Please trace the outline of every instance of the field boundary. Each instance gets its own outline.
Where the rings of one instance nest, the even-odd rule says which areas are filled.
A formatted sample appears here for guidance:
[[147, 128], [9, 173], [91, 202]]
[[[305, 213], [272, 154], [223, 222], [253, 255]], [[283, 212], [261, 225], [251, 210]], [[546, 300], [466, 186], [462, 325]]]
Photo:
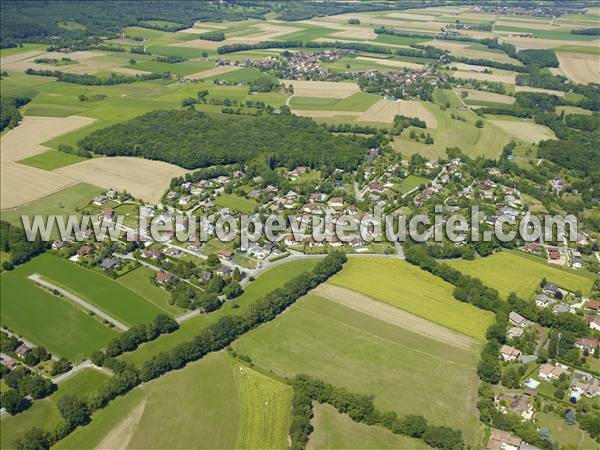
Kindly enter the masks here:
[[314, 289], [311, 293], [371, 317], [421, 335], [428, 338], [466, 350], [470, 350], [478, 344], [477, 340], [395, 307], [376, 300], [366, 295], [354, 291], [350, 289], [325, 283]]

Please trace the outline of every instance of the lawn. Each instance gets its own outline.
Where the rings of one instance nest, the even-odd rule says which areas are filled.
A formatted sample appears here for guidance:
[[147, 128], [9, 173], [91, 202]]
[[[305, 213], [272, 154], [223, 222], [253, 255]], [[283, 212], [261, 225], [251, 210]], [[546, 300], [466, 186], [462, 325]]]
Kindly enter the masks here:
[[58, 285], [101, 309], [113, 317], [130, 325], [152, 322], [155, 317], [163, 311], [134, 292], [99, 272], [87, 269], [67, 260], [51, 254], [43, 254], [26, 264], [28, 272], [41, 274], [45, 280]]
[[1, 320], [2, 326], [6, 327], [36, 344], [45, 346], [50, 352], [63, 356], [72, 361], [79, 360], [105, 345], [112, 338], [117, 336], [117, 332], [109, 328], [65, 300], [51, 294], [36, 286], [27, 276], [37, 271], [39, 264], [37, 258], [9, 272], [5, 272], [0, 276]]
[[490, 256], [477, 259], [473, 261], [460, 260], [446, 261], [449, 265], [468, 275], [479, 278], [483, 283], [498, 290], [503, 297], [507, 297], [513, 291], [519, 296], [526, 299], [533, 295], [543, 278], [546, 278], [548, 282], [552, 282], [565, 289], [572, 291], [580, 290], [585, 294], [589, 294], [595, 278], [593, 274], [580, 271], [574, 271], [551, 266], [545, 263], [543, 259], [526, 255], [518, 252], [505, 252], [496, 253]]
[[184, 310], [176, 306], [169, 304], [170, 296], [169, 292], [162, 288], [155, 285], [150, 281], [150, 277], [154, 277], [156, 272], [146, 267], [142, 266], [118, 278], [117, 282], [153, 304], [168, 314], [175, 316], [182, 314]]
[[453, 286], [437, 277], [401, 260], [376, 258], [351, 258], [346, 264], [341, 272], [330, 279], [329, 283], [350, 289], [369, 296], [376, 300], [383, 302], [421, 317], [463, 334], [473, 337], [481, 341], [485, 340], [485, 333], [493, 318], [491, 313], [485, 312], [471, 305], [457, 301], [452, 295]]
[[85, 158], [78, 156], [55, 150], [50, 150], [17, 162], [44, 170], [52, 170], [69, 165], [80, 162], [85, 160]]
[[400, 194], [404, 194], [418, 187], [423, 184], [426, 184], [430, 182], [430, 180], [426, 178], [413, 175], [409, 175], [408, 177], [401, 181], [398, 185], [396, 189]]
[[212, 313], [199, 315], [180, 324], [180, 328], [176, 332], [166, 335], [162, 335], [154, 341], [143, 344], [136, 351], [124, 354], [119, 359], [139, 365], [164, 350], [168, 351], [180, 343], [193, 339], [202, 329], [226, 315], [243, 313], [252, 304], [257, 300], [264, 297], [268, 293], [282, 286], [288, 281], [306, 271], [310, 270], [318, 263], [318, 259], [311, 259], [286, 262], [263, 273], [245, 287], [244, 293], [236, 299], [237, 309], [232, 309], [231, 304], [227, 303], [220, 309]]
[[376, 407], [385, 411], [393, 410], [400, 414], [421, 414], [432, 423], [454, 426], [462, 430], [468, 444], [480, 443], [481, 427], [477, 420], [476, 401], [477, 377], [475, 371], [479, 349], [463, 350], [383, 322], [314, 295], [308, 295], [297, 302], [275, 320], [244, 335], [233, 344], [236, 351], [249, 355], [254, 363], [281, 376], [290, 377], [300, 373], [307, 374], [351, 391], [373, 395]]
[[61, 215], [65, 216], [72, 213], [78, 208], [84, 207], [92, 201], [94, 197], [103, 192], [103, 189], [97, 187], [86, 183], [80, 183], [31, 203], [14, 209], [2, 211], [2, 220], [9, 222], [14, 225], [22, 226], [21, 215], [33, 216], [37, 214], [41, 215], [45, 217], [49, 215]]
[[93, 415], [91, 423], [78, 429], [58, 444], [56, 448], [82, 449], [103, 448], [161, 449], [194, 448], [201, 444], [202, 448], [227, 449], [235, 448], [238, 437], [240, 418], [240, 403], [239, 392], [232, 365], [227, 355], [222, 352], [208, 355], [201, 360], [188, 365], [184, 369], [172, 372], [139, 387], [113, 402]]
[[313, 410], [314, 416], [311, 422], [314, 430], [310, 436], [306, 449], [354, 449], [358, 450], [371, 449], [409, 449], [414, 450], [430, 448], [423, 441], [395, 434], [381, 426], [370, 426], [355, 422], [346, 414], [339, 413], [333, 406], [326, 404], [316, 404]]
[[240, 364], [234, 363], [233, 367], [240, 395], [241, 408], [240, 429], [237, 448], [246, 449], [282, 449], [287, 447], [292, 397], [292, 387]]
[[101, 383], [108, 379], [109, 375], [96, 369], [91, 368], [87, 368], [58, 385], [58, 390], [48, 397], [40, 400], [34, 400], [32, 406], [25, 411], [15, 416], [11, 416], [7, 414], [3, 415], [0, 422], [1, 429], [0, 438], [1, 448], [5, 449], [9, 447], [14, 441], [20, 437], [33, 426], [50, 430], [59, 424], [62, 420], [60, 414], [56, 405], [58, 400], [65, 395], [70, 394], [81, 397], [95, 391]]
[[550, 432], [552, 441], [558, 443], [561, 447], [570, 445], [578, 448], [587, 449], [597, 448], [597, 445], [591, 437], [577, 425], [570, 426], [565, 423], [564, 419], [555, 414], [545, 413], [540, 412], [535, 415], [535, 420], [539, 427], [548, 429]]
[[228, 208], [233, 211], [237, 212], [246, 213], [252, 213], [255, 209], [257, 205], [256, 201], [249, 199], [244, 198], [239, 196], [235, 194], [222, 194], [215, 199], [214, 203], [217, 207], [224, 208]]

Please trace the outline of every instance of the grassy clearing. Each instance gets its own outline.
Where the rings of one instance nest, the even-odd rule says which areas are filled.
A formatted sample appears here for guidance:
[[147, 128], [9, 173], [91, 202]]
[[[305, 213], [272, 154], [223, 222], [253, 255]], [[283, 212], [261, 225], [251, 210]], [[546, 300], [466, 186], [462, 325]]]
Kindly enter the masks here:
[[233, 365], [240, 395], [241, 407], [241, 419], [239, 436], [237, 448], [246, 449], [276, 449], [286, 448], [290, 417], [292, 395], [293, 395], [291, 387], [237, 363]]
[[59, 151], [53, 150], [48, 151], [17, 162], [44, 170], [52, 170], [79, 162], [84, 161], [85, 158]]
[[102, 347], [112, 338], [116, 336], [117, 332], [103, 325], [98, 321], [65, 300], [51, 294], [36, 286], [27, 276], [38, 271], [40, 263], [38, 257], [12, 271], [3, 273], [0, 277], [1, 283], [0, 290], [1, 294], [1, 324], [36, 344], [45, 346], [50, 352], [66, 357], [72, 361], [76, 361], [90, 355], [93, 351]]
[[165, 312], [171, 315], [176, 316], [184, 312], [182, 308], [169, 304], [170, 295], [166, 290], [155, 285], [149, 279], [155, 275], [154, 271], [146, 267], [142, 266], [118, 278], [117, 282], [140, 296]]
[[34, 51], [38, 51], [42, 52], [45, 51], [48, 46], [47, 44], [40, 44], [26, 43], [19, 47], [8, 48], [4, 48], [0, 49], [0, 57], [3, 58], [15, 55], [22, 53]]
[[151, 342], [143, 344], [135, 351], [122, 355], [119, 359], [139, 365], [148, 359], [164, 350], [169, 350], [178, 344], [192, 339], [205, 327], [214, 322], [225, 315], [242, 313], [253, 303], [275, 289], [282, 286], [289, 280], [312, 268], [319, 262], [315, 260], [293, 261], [275, 267], [265, 272], [247, 286], [244, 292], [237, 300], [238, 309], [232, 309], [229, 302], [219, 310], [209, 314], [203, 314], [183, 322], [177, 331], [167, 335], [163, 335]]
[[499, 252], [484, 258], [479, 258], [473, 261], [457, 260], [446, 262], [451, 266], [468, 275], [479, 278], [485, 284], [498, 290], [502, 296], [507, 297], [512, 291], [523, 298], [529, 298], [534, 292], [543, 278], [558, 285], [563, 288], [572, 291], [581, 290], [584, 294], [588, 294], [596, 277], [590, 273], [559, 268], [546, 264], [542, 259], [526, 255], [516, 251], [514, 252]]
[[237, 351], [250, 356], [257, 365], [288, 377], [301, 373], [313, 376], [340, 387], [374, 396], [375, 405], [382, 410], [393, 410], [401, 414], [408, 413], [422, 414], [432, 423], [453, 425], [461, 429], [468, 443], [479, 442], [481, 430], [475, 406], [477, 379], [474, 368], [477, 360], [477, 348], [469, 351], [459, 349], [383, 322], [314, 295], [308, 295], [297, 302], [277, 319], [241, 337], [233, 346]]
[[111, 279], [98, 272], [84, 268], [65, 259], [45, 253], [28, 263], [29, 270], [41, 274], [46, 280], [59, 285], [70, 292], [83, 298], [114, 317], [131, 325], [151, 322], [155, 316], [163, 311], [145, 300], [140, 296]]
[[145, 39], [150, 39], [163, 37], [168, 35], [169, 33], [163, 31], [152, 29], [136, 26], [130, 26], [125, 28], [125, 36], [130, 38], [137, 37], [141, 37]]
[[0, 423], [2, 430], [0, 434], [0, 444], [3, 449], [12, 447], [12, 443], [26, 432], [33, 426], [46, 429], [52, 429], [60, 423], [62, 419], [56, 405], [58, 400], [65, 395], [69, 394], [82, 397], [95, 391], [101, 383], [108, 379], [109, 375], [101, 371], [91, 368], [87, 368], [60, 384], [58, 390], [48, 397], [40, 400], [35, 400], [30, 408], [14, 417], [7, 414], [2, 416]]
[[[434, 139], [434, 144], [428, 145], [408, 138], [412, 129], [419, 135], [424, 130], [410, 127], [399, 136], [395, 137], [391, 147], [405, 156], [419, 153], [429, 159], [435, 159], [446, 156], [446, 147], [457, 147], [471, 157], [481, 156], [496, 157], [501, 153], [502, 149], [511, 139], [510, 134], [498, 127], [486, 124], [483, 128], [475, 128], [475, 123], [480, 117], [462, 105], [457, 97], [444, 90], [435, 90], [434, 95], [435, 103], [423, 102], [423, 106], [434, 116], [437, 123], [437, 128], [427, 130]], [[452, 115], [463, 117], [466, 121], [452, 120]]]
[[239, 196], [235, 194], [223, 194], [215, 199], [214, 204], [221, 208], [228, 208], [233, 211], [245, 213], [250, 213], [254, 211], [257, 205], [256, 201], [249, 199], [244, 198]]
[[401, 181], [398, 185], [395, 190], [401, 194], [404, 194], [416, 188], [421, 185], [429, 182], [430, 180], [426, 178], [413, 175], [409, 175], [408, 177]]
[[39, 214], [45, 217], [52, 214], [59, 215], [67, 215], [79, 208], [86, 206], [92, 199], [103, 191], [103, 190], [95, 186], [83, 183], [80, 183], [57, 193], [53, 194], [24, 206], [13, 209], [2, 211], [2, 219], [18, 226], [22, 226], [21, 215], [31, 215]]
[[597, 447], [597, 444], [589, 436], [586, 432], [581, 429], [578, 425], [570, 426], [565, 423], [564, 419], [555, 414], [554, 414], [540, 412], [535, 415], [535, 420], [540, 428], [545, 428], [549, 430], [553, 441], [557, 442], [561, 447], [566, 446], [573, 446], [584, 449], [591, 449]]
[[111, 448], [154, 449], [195, 448], [201, 443], [203, 448], [235, 448], [239, 430], [240, 414], [239, 394], [233, 370], [227, 355], [221, 352], [208, 355], [200, 361], [188, 365], [184, 369], [172, 372], [141, 386], [113, 402], [93, 415], [91, 423], [78, 429], [58, 444], [56, 448], [74, 449]]
[[349, 260], [342, 271], [331, 279], [329, 283], [353, 290], [441, 325], [447, 328], [483, 341], [488, 327], [492, 321], [492, 315], [470, 305], [459, 302], [452, 296], [453, 286], [434, 276], [412, 265], [401, 260], [368, 258], [355, 258]]
[[346, 414], [339, 413], [333, 406], [326, 404], [316, 404], [313, 411], [314, 415], [312, 422], [314, 430], [309, 439], [307, 446], [308, 450], [325, 449], [354, 449], [358, 450], [371, 449], [428, 449], [429, 447], [420, 440], [410, 438], [395, 434], [388, 430], [378, 426], [370, 426], [355, 422]]

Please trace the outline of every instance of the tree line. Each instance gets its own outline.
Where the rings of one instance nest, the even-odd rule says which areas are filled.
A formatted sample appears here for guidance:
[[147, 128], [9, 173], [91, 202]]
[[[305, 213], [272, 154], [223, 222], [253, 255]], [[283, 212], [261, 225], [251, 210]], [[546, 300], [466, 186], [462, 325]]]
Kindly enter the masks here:
[[[96, 392], [85, 400], [73, 396], [69, 398], [69, 404], [77, 406], [75, 414], [62, 414], [65, 421], [51, 431], [32, 428], [14, 444], [17, 449], [48, 448], [65, 437], [78, 426], [89, 421], [89, 416], [93, 411], [104, 408], [111, 400], [128, 392], [142, 382], [149, 381], [173, 370], [180, 369], [189, 363], [200, 359], [209, 353], [224, 349], [240, 336], [262, 324], [270, 321], [305, 294], [341, 270], [346, 260], [346, 255], [341, 252], [332, 252], [326, 256], [312, 269], [287, 282], [284, 287], [276, 289], [254, 303], [243, 314], [223, 316], [216, 322], [203, 329], [191, 340], [180, 344], [169, 351], [164, 351], [144, 362], [140, 368], [104, 355], [104, 366], [108, 362], [115, 375], [100, 386]], [[101, 353], [96, 353], [94, 357], [101, 361]], [[73, 408], [64, 408], [66, 412]]]
[[313, 428], [310, 422], [313, 415], [313, 402], [325, 403], [333, 405], [340, 413], [348, 414], [354, 421], [368, 425], [380, 425], [395, 433], [422, 440], [431, 447], [446, 450], [461, 450], [465, 447], [462, 432], [451, 427], [430, 425], [423, 416], [411, 414], [399, 417], [394, 411], [382, 412], [375, 408], [372, 397], [365, 395], [350, 392], [306, 375], [297, 375], [291, 382], [293, 389], [292, 409], [290, 426], [291, 450], [301, 450], [305, 448]]
[[19, 265], [44, 252], [49, 248], [50, 243], [42, 241], [41, 237], [38, 235], [34, 241], [29, 241], [24, 230], [5, 221], [0, 221], [0, 249], [4, 252], [10, 254], [10, 260], [3, 262], [2, 266], [4, 270], [12, 270], [15, 265]]
[[29, 75], [34, 75], [52, 77], [56, 77], [58, 81], [83, 85], [92, 85], [96, 86], [103, 85], [112, 85], [160, 79], [166, 79], [170, 78], [170, 73], [155, 73], [131, 75], [112, 73], [107, 77], [99, 77], [94, 75], [67, 73], [56, 70], [37, 70], [29, 68], [24, 72]]
[[27, 97], [12, 97], [2, 96], [0, 99], [0, 131], [4, 131], [5, 128], [15, 128], [22, 119], [22, 116], [19, 109], [31, 100]]

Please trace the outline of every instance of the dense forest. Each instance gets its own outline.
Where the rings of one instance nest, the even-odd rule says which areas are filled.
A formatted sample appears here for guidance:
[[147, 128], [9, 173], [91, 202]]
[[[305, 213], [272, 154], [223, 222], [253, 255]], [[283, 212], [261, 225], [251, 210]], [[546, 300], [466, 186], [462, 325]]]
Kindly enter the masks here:
[[14, 266], [25, 262], [37, 255], [44, 252], [49, 246], [49, 242], [43, 242], [39, 236], [33, 241], [28, 241], [24, 230], [5, 221], [0, 221], [0, 251], [10, 253], [10, 260], [3, 263], [3, 269], [10, 270]]
[[314, 167], [335, 167], [347, 170], [356, 168], [365, 153], [361, 138], [331, 135], [311, 119], [287, 115], [264, 115], [260, 117], [218, 117], [188, 109], [154, 111], [126, 122], [96, 131], [78, 142], [85, 150], [107, 155], [141, 156], [150, 159], [166, 161], [190, 169], [219, 164], [229, 164], [249, 161], [262, 155], [270, 167], [285, 166], [293, 168], [299, 165]]

